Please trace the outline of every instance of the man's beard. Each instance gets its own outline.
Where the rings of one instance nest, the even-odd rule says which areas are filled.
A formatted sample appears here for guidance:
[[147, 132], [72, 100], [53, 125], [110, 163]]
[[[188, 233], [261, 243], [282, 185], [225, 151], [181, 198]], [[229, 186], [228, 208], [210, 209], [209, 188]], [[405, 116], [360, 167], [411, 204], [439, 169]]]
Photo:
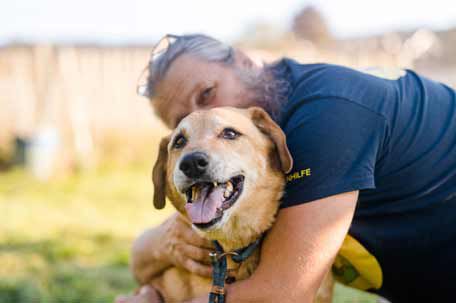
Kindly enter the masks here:
[[266, 65], [261, 70], [239, 70], [238, 75], [245, 86], [247, 91], [247, 96], [250, 104], [261, 107], [266, 110], [271, 117], [277, 122], [279, 121], [282, 108], [286, 103], [291, 89], [291, 84], [288, 73], [287, 67], [279, 61], [279, 62]]

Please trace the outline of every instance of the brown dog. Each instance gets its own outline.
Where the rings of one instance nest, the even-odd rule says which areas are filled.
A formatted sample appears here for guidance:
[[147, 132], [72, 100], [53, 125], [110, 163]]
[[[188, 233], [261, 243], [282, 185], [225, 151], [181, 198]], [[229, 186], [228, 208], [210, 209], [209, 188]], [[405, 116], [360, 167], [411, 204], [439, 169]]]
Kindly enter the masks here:
[[[288, 150], [284, 133], [265, 111], [256, 107], [245, 110], [232, 108], [217, 108], [206, 111], [195, 112], [184, 118], [171, 135], [163, 139], [160, 145], [159, 155], [153, 170], [154, 196], [154, 206], [159, 209], [164, 208], [166, 195], [182, 216], [189, 220], [198, 233], [208, 239], [218, 241], [226, 252], [245, 247], [256, 240], [272, 226], [277, 212], [285, 181], [284, 174], [292, 169], [292, 159]], [[175, 267], [167, 270], [159, 277], [149, 283], [159, 290], [166, 302], [180, 302], [206, 294], [211, 290], [211, 280]], [[238, 280], [247, 278], [256, 268], [259, 258], [259, 248], [239, 266], [228, 258], [228, 267], [231, 276]], [[333, 284], [331, 275], [327, 275], [317, 295], [317, 302], [331, 302]]]

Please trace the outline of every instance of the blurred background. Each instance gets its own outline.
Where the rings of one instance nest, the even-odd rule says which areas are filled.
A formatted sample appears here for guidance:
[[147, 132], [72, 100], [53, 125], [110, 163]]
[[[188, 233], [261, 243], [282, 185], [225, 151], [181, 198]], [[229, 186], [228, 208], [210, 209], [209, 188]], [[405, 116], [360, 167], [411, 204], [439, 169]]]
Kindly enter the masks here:
[[[152, 208], [151, 168], [156, 156], [157, 142], [167, 131], [153, 114], [146, 99], [135, 95], [136, 82], [149, 57], [149, 52], [156, 41], [167, 32], [176, 34], [203, 32], [240, 47], [257, 60], [271, 61], [285, 55], [303, 62], [328, 62], [359, 68], [374, 66], [412, 68], [425, 75], [455, 87], [456, 83], [456, 10], [451, 2], [441, 0], [425, 1], [288, 0], [274, 1], [176, 1], [138, 0], [122, 1], [2, 0], [0, 4], [0, 302], [111, 302], [116, 294], [129, 292], [136, 286], [128, 271], [129, 250], [132, 239], [144, 229], [159, 223], [174, 210], [168, 208], [159, 212]], [[335, 302], [377, 302], [376, 297], [337, 286]]]

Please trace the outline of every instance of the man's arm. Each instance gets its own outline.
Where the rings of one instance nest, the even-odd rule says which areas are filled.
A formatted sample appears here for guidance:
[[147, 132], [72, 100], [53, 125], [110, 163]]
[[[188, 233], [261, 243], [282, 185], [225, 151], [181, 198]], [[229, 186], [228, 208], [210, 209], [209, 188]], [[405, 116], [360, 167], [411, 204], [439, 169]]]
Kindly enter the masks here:
[[[249, 279], [227, 286], [227, 303], [258, 302], [312, 302], [321, 283], [344, 239], [352, 220], [358, 196], [358, 191], [340, 194], [281, 210], [273, 227], [268, 233], [262, 246], [260, 264], [254, 273]], [[206, 303], [208, 296], [190, 301], [192, 303]]]

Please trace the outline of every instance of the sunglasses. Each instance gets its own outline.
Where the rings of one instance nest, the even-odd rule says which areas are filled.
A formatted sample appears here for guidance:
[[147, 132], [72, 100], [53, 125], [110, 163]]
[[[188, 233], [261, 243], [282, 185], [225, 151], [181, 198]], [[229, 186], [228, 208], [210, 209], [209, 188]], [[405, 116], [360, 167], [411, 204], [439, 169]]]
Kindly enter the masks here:
[[177, 41], [182, 36], [167, 34], [157, 42], [157, 44], [153, 47], [149, 61], [148, 65], [144, 68], [139, 77], [137, 82], [136, 91], [139, 96], [150, 97], [151, 93], [148, 86], [149, 71], [149, 67], [152, 66], [153, 62], [160, 58], [164, 54], [167, 52], [171, 45]]

